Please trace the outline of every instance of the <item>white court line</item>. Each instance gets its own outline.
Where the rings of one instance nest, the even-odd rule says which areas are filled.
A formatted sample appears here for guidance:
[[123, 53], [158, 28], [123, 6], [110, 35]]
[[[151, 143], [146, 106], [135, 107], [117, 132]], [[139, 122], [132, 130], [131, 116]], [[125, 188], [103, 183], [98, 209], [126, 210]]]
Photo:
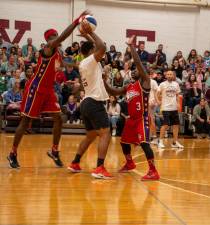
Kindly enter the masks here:
[[188, 180], [184, 181], [186, 180], [181, 180], [169, 179], [161, 176], [161, 180], [162, 179], [170, 181], [184, 183], [188, 184], [192, 184], [206, 186], [210, 186], [210, 183], [208, 184], [199, 183], [187, 181]]
[[[180, 159], [179, 158], [173, 159], [168, 158], [170, 159], [164, 158], [160, 159], [155, 159], [155, 163], [157, 161], [162, 161], [169, 160], [178, 161], [191, 160], [189, 161], [196, 160], [194, 161], [205, 160], [203, 161], [208, 160], [210, 160], [210, 159], [201, 159], [197, 158], [193, 159], [194, 158], [190, 159], [182, 159], [184, 158]], [[138, 162], [134, 163], [137, 165], [140, 164], [147, 163], [147, 161], [140, 161], [142, 162]]]
[[[191, 194], [197, 195], [208, 198], [209, 200], [210, 198], [210, 196], [209, 196], [202, 194], [187, 190], [186, 190], [182, 188], [178, 187], [168, 184], [165, 183], [161, 181], [158, 182], [160, 183], [167, 186], [177, 190], [183, 191]], [[140, 171], [134, 170], [133, 171], [133, 172], [141, 176], [144, 174], [139, 172]]]
[[5, 137], [12, 138], [15, 136], [13, 135], [8, 135]]

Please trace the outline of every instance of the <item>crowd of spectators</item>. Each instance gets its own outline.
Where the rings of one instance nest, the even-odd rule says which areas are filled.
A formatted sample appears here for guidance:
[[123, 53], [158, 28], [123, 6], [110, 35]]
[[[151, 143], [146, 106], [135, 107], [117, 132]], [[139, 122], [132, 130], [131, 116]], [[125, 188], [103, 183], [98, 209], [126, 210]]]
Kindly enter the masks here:
[[[207, 49], [201, 56], [195, 49], [191, 50], [187, 56], [183, 56], [182, 51], [178, 50], [170, 63], [167, 59], [167, 55], [164, 52], [164, 46], [159, 44], [153, 54], [146, 51], [144, 43], [140, 43], [137, 47], [139, 56], [149, 75], [158, 85], [165, 80], [165, 73], [169, 68], [173, 70], [175, 74], [175, 79], [180, 86], [183, 101], [181, 111], [191, 115], [199, 133], [204, 133], [209, 131], [210, 117], [208, 103], [210, 103], [210, 53]], [[17, 44], [11, 44], [4, 41], [0, 34], [0, 101], [6, 104], [7, 113], [17, 113], [20, 108], [20, 104], [25, 85], [28, 79], [32, 76], [37, 64], [41, 49], [45, 47], [43, 42], [40, 47], [34, 46], [32, 38], [28, 38], [26, 44], [21, 47]], [[63, 58], [63, 63], [56, 65], [56, 71], [55, 90], [63, 112], [67, 117], [67, 123], [81, 123], [81, 120], [79, 111], [80, 103], [84, 97], [84, 92], [81, 81], [78, 66], [83, 57], [80, 51], [80, 46], [84, 43], [75, 42], [64, 50], [61, 46], [59, 50]], [[130, 49], [128, 46], [124, 52], [118, 51], [113, 44], [108, 49], [101, 63], [103, 69], [108, 64], [110, 71], [109, 80], [111, 85], [118, 88], [123, 86], [131, 82], [131, 71], [135, 66], [132, 59]], [[123, 122], [127, 116], [126, 104], [124, 96], [117, 97], [111, 96], [106, 105], [108, 114], [110, 119], [110, 126], [113, 137], [121, 131]], [[160, 126], [161, 111], [157, 106], [156, 113], [157, 116], [156, 125]], [[201, 125], [205, 123], [205, 127], [201, 129]]]

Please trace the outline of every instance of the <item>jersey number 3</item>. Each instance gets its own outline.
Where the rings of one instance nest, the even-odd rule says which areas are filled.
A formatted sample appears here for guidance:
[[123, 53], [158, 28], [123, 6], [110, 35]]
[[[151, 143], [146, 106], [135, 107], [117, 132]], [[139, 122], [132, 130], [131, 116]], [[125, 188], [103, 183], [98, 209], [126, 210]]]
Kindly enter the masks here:
[[136, 102], [136, 110], [139, 111], [141, 110], [141, 106], [140, 102]]

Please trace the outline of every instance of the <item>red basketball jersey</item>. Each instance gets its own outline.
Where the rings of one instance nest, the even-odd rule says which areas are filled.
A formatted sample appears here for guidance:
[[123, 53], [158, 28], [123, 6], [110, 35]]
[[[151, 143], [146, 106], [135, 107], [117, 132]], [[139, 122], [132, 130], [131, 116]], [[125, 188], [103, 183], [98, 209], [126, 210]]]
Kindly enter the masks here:
[[149, 90], [143, 90], [139, 81], [134, 82], [136, 83], [132, 83], [127, 86], [126, 94], [126, 98], [128, 106], [128, 113], [130, 117], [125, 121], [125, 125], [122, 133], [121, 140], [122, 143], [135, 144], [140, 144], [143, 142], [149, 142], [149, 125], [148, 108]]
[[149, 91], [143, 90], [139, 81], [134, 82], [136, 83], [131, 83], [127, 86], [126, 93], [126, 98], [128, 105], [128, 113], [131, 118], [136, 119], [142, 118], [144, 116], [148, 116], [148, 105], [149, 95]]
[[50, 113], [60, 112], [60, 107], [58, 103], [57, 102], [57, 98], [55, 94], [54, 88], [54, 84], [56, 77], [55, 69], [55, 65], [57, 60], [60, 61], [61, 57], [58, 51], [56, 50], [55, 50], [53, 55], [49, 58], [45, 57], [42, 52], [38, 60], [37, 66], [34, 74], [31, 78], [27, 83], [25, 89], [22, 102], [21, 105], [21, 111], [24, 115], [34, 118], [32, 117], [37, 117], [39, 116], [41, 112], [52, 112]]
[[47, 90], [51, 89], [51, 91], [54, 87], [54, 84], [56, 76], [55, 67], [56, 61], [61, 61], [61, 56], [57, 49], [51, 57], [46, 58], [48, 57], [43, 56], [43, 53], [41, 53], [40, 57], [39, 57], [36, 69], [34, 74], [30, 80], [29, 82], [37, 92], [47, 91]]

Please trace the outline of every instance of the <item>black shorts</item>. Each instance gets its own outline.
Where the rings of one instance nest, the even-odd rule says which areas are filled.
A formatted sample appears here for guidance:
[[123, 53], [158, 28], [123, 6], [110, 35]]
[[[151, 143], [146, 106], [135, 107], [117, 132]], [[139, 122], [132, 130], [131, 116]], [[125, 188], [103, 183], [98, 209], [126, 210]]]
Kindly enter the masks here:
[[177, 109], [176, 111], [162, 111], [163, 117], [163, 125], [169, 125], [167, 126], [175, 125], [179, 125], [179, 117]]
[[98, 130], [102, 128], [108, 128], [109, 126], [109, 122], [108, 115], [106, 111], [105, 106], [103, 101], [97, 101], [91, 98], [87, 98], [83, 100], [80, 107], [80, 111], [82, 116], [83, 121], [85, 125], [86, 130]]

